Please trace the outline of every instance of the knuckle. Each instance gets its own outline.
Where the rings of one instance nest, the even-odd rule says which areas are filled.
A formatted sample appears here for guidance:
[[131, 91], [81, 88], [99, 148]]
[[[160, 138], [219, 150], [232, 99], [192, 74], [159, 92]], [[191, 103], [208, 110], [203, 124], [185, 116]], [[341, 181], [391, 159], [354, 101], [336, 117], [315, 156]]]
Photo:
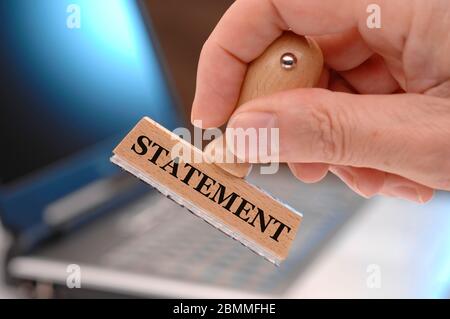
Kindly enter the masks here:
[[419, 169], [432, 179], [436, 188], [444, 190], [450, 190], [450, 116], [449, 118], [450, 103], [441, 103], [435, 104], [434, 101], [428, 101], [429, 105], [428, 111], [433, 112], [433, 119], [438, 116], [440, 121], [434, 121], [433, 125], [430, 130], [425, 130], [420, 139], [420, 150], [423, 158], [419, 163]]
[[320, 101], [322, 102], [316, 103], [309, 108], [310, 115], [312, 119], [312, 124], [315, 131], [314, 142], [319, 151], [321, 156], [325, 162], [332, 163], [347, 163], [351, 161], [351, 156], [350, 149], [348, 148], [350, 137], [348, 122], [348, 118], [342, 108], [326, 101]]

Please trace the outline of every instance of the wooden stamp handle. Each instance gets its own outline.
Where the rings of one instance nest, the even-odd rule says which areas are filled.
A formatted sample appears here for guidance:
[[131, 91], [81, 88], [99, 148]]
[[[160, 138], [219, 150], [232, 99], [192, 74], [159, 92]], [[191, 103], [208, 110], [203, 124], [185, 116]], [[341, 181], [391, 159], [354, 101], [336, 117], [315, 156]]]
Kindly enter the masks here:
[[[272, 44], [264, 53], [250, 64], [242, 87], [239, 101], [237, 107], [255, 98], [269, 95], [278, 92], [298, 88], [305, 88], [314, 87], [318, 83], [323, 67], [323, 57], [320, 49], [316, 42], [311, 39], [300, 36], [290, 32], [286, 32]], [[251, 164], [247, 163], [238, 163], [236, 159], [234, 163], [214, 163], [223, 169], [234, 176], [241, 177], [246, 177], [251, 168]], [[216, 139], [205, 148], [205, 153], [212, 162], [217, 152], [221, 152], [222, 158], [230, 158], [225, 156], [231, 152], [226, 148], [223, 136]]]

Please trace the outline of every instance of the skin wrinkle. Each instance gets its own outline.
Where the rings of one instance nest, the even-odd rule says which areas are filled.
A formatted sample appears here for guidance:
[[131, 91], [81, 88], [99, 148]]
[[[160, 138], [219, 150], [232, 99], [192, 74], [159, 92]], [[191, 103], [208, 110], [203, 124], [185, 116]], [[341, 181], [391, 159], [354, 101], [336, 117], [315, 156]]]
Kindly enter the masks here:
[[[419, 148], [421, 155], [421, 161], [415, 161], [413, 166], [415, 169], [409, 168], [410, 172], [419, 171], [424, 175], [428, 175], [427, 179], [430, 181], [435, 178], [438, 179], [438, 176], [432, 177], [436, 174], [441, 174], [435, 170], [442, 158], [442, 152], [446, 149], [444, 141], [438, 142], [432, 137], [441, 136], [446, 136], [442, 131], [442, 127], [436, 127], [435, 118], [439, 118], [448, 114], [447, 109], [442, 115], [440, 112], [441, 106], [434, 103], [439, 101], [431, 101], [420, 96], [414, 98], [419, 99], [419, 103], [415, 102], [427, 109], [427, 114], [424, 115], [420, 112], [412, 112], [412, 114], [401, 112], [393, 115], [393, 119], [398, 118], [401, 120], [393, 122], [401, 124], [392, 130], [392, 136], [396, 136], [405, 142], [401, 147], [396, 150], [394, 145], [393, 150], [399, 154], [399, 161], [395, 166], [401, 166], [408, 167], [407, 163], [411, 161], [408, 154], [407, 150], [411, 148]], [[422, 127], [426, 129], [418, 130], [417, 127]], [[437, 149], [434, 145], [442, 145]]]
[[279, 28], [282, 30], [287, 30], [290, 28], [282, 15], [275, 2], [277, 0], [269, 0], [269, 2], [275, 13], [275, 15], [280, 24], [279, 23]]
[[[382, 14], [382, 29], [369, 30], [366, 25], [366, 15], [359, 18], [358, 28], [363, 38], [377, 54], [381, 55], [385, 60], [389, 61], [389, 67], [395, 65], [395, 69], [389, 71], [402, 88], [406, 90], [407, 84], [404, 65], [404, 55], [410, 31], [410, 26], [405, 28], [397, 22], [397, 11], [391, 8], [397, 5], [397, 9], [402, 10], [403, 15], [409, 16], [403, 20], [408, 20], [406, 24], [411, 25], [410, 3], [406, 3], [407, 1], [401, 5], [397, 2], [392, 2], [389, 0], [379, 0], [377, 3], [381, 6]], [[374, 1], [368, 0], [363, 3], [362, 9]], [[392, 36], [396, 33], [384, 34], [393, 30], [399, 34]], [[391, 6], [387, 3], [393, 4]]]
[[362, 65], [373, 56], [373, 54], [371, 55], [362, 61], [358, 64], [349, 66], [347, 66], [340, 68], [333, 68], [333, 65], [330, 64], [326, 62], [326, 59], [324, 62], [324, 67], [329, 68], [327, 69], [332, 69], [339, 72], [343, 72], [347, 71], [352, 70], [361, 66]]
[[213, 43], [226, 54], [231, 58], [236, 60], [239, 63], [245, 66], [252, 61], [247, 61], [243, 60], [236, 55], [234, 54], [229, 50], [220, 44], [220, 42], [216, 41]]
[[[333, 114], [329, 113], [331, 123], [334, 123], [335, 128], [334, 131], [338, 133], [334, 136], [338, 136], [338, 140], [335, 140], [336, 150], [337, 148], [336, 161], [339, 163], [352, 163], [352, 157], [353, 152], [350, 152], [349, 141], [351, 134], [350, 130], [348, 129], [350, 121], [343, 106], [337, 105], [335, 110], [334, 110]], [[335, 120], [332, 119], [335, 118]]]
[[357, 28], [355, 27], [347, 31], [335, 34], [311, 37], [319, 44], [322, 49], [324, 57], [324, 62], [327, 67], [336, 71], [348, 71], [357, 68], [370, 58], [374, 53], [366, 44], [362, 38]]
[[[356, 132], [358, 123], [357, 119], [355, 116], [356, 112], [353, 111], [353, 107], [349, 104], [344, 105], [337, 105], [340, 110], [340, 123], [342, 132], [347, 132], [342, 139], [342, 144], [343, 142], [342, 148], [343, 154], [346, 154], [345, 158], [342, 160], [348, 163], [354, 163], [363, 162], [362, 159], [356, 159], [354, 154], [355, 153], [351, 151], [357, 140], [353, 138], [353, 132]], [[346, 130], [343, 123], [347, 124], [348, 129]], [[362, 152], [363, 155], [367, 152]], [[364, 147], [360, 145], [359, 147]]]
[[[396, 173], [396, 167], [402, 167], [404, 162], [406, 164], [410, 161], [408, 149], [408, 144], [410, 140], [414, 140], [413, 134], [416, 134], [416, 130], [411, 130], [409, 127], [411, 119], [415, 123], [415, 117], [408, 113], [405, 108], [410, 106], [398, 98], [396, 99], [400, 102], [393, 101], [394, 105], [398, 103], [396, 108], [390, 108], [388, 107], [383, 110], [389, 120], [387, 123], [378, 123], [375, 125], [383, 131], [382, 140], [379, 147], [383, 146], [384, 150], [389, 154], [397, 154], [396, 161], [388, 161], [387, 165], [383, 169], [391, 173]], [[398, 141], [403, 139], [406, 143], [398, 143]]]
[[319, 102], [318, 104], [314, 105], [309, 111], [312, 118], [317, 124], [312, 126], [319, 128], [318, 133], [318, 140], [320, 145], [321, 145], [320, 149], [322, 150], [323, 156], [324, 161], [332, 163], [342, 155], [341, 146], [343, 144], [337, 141], [337, 136], [342, 136], [337, 132], [337, 127], [332, 115], [330, 113], [328, 108]]
[[[352, 125], [352, 132], [362, 132], [358, 134], [360, 140], [360, 144], [361, 152], [359, 152], [358, 158], [351, 158], [354, 161], [353, 166], [357, 166], [362, 167], [366, 166], [370, 163], [375, 166], [377, 161], [373, 161], [374, 156], [378, 159], [378, 155], [380, 152], [377, 148], [381, 145], [386, 138], [385, 135], [386, 129], [381, 128], [377, 125], [373, 125], [371, 121], [369, 126], [368, 124], [361, 124], [367, 122], [367, 117], [365, 112], [358, 112], [358, 108], [368, 108], [364, 104], [360, 105], [352, 105], [350, 100], [346, 105], [351, 110], [347, 111], [353, 116], [349, 117], [354, 121], [348, 123]], [[351, 138], [355, 135], [351, 133], [349, 138]], [[370, 114], [370, 110], [367, 110], [367, 114]], [[358, 140], [356, 136], [354, 140]], [[362, 136], [366, 137], [361, 139]]]
[[[448, 103], [439, 103], [442, 101], [436, 98], [432, 100], [424, 99], [424, 104], [429, 111], [428, 116], [421, 119], [422, 125], [427, 128], [426, 134], [421, 134], [423, 141], [422, 143], [426, 146], [424, 154], [426, 154], [425, 159], [423, 162], [421, 169], [426, 170], [430, 170], [429, 174], [433, 175], [434, 171], [433, 168], [439, 166], [443, 159], [448, 159], [447, 161], [443, 160], [445, 166], [439, 173], [435, 174], [437, 180], [441, 179], [440, 174], [441, 171], [446, 172], [450, 172], [450, 139], [447, 137], [450, 136], [450, 101], [445, 101]], [[433, 120], [436, 118], [440, 118], [447, 119], [442, 123], [437, 123]], [[443, 145], [438, 148], [432, 146], [435, 145]], [[436, 140], [436, 136], [441, 138]]]
[[424, 92], [425, 95], [433, 96], [443, 98], [449, 99], [450, 97], [450, 80], [447, 81], [439, 85]]
[[[414, 16], [410, 16], [408, 20], [409, 21], [406, 36], [406, 41], [404, 41], [404, 45], [403, 48], [401, 61], [402, 65], [402, 69], [404, 74], [403, 85], [402, 84], [403, 89], [407, 92], [409, 92], [409, 83], [408, 79], [407, 74], [405, 71], [404, 65], [406, 60], [406, 56], [409, 51], [409, 47], [410, 47], [413, 41], [412, 37], [408, 36], [412, 33], [411, 32], [413, 25]], [[414, 1], [413, 4], [416, 9], [417, 7], [417, 1]]]
[[[365, 134], [361, 129], [361, 123], [365, 122], [365, 119], [361, 119], [358, 117], [361, 113], [356, 111], [354, 105], [352, 105], [351, 101], [346, 101], [348, 95], [344, 93], [334, 93], [342, 98], [335, 98], [336, 103], [332, 108], [336, 110], [331, 116], [335, 118], [334, 122], [339, 126], [339, 130], [335, 130], [341, 135], [340, 139], [341, 147], [340, 145], [341, 155], [337, 157], [336, 162], [345, 165], [359, 166], [363, 167], [364, 159], [362, 156], [369, 153], [365, 149], [366, 143], [361, 141], [361, 136], [368, 135], [370, 134]], [[359, 148], [358, 156], [351, 150]], [[355, 139], [356, 134], [358, 133], [359, 139]]]
[[[281, 16], [274, 10], [274, 6], [272, 5], [270, 0], [264, 0], [261, 5], [261, 0], [246, 0], [247, 5], [252, 3], [251, 1], [258, 4], [257, 8], [261, 8], [254, 14], [264, 14], [264, 16], [270, 18], [266, 20], [267, 27], [263, 29], [254, 27], [251, 19], [246, 19], [244, 25], [240, 25], [240, 27], [245, 27], [256, 30], [252, 37], [246, 37], [247, 42], [259, 40], [263, 39], [265, 42], [269, 35], [275, 40], [285, 30], [288, 28], [284, 20], [279, 20]], [[260, 45], [256, 46], [257, 45], [249, 46], [247, 43], [246, 50], [241, 48], [232, 49], [233, 45], [235, 45], [234, 36], [231, 40], [225, 32], [226, 28], [223, 27], [224, 24], [237, 23], [242, 24], [244, 21], [235, 21], [236, 19], [230, 21], [229, 12], [227, 11], [218, 25], [210, 38], [220, 39], [229, 43], [231, 47], [227, 47], [225, 43], [221, 43], [222, 47], [226, 47], [227, 51], [234, 51], [238, 52], [243, 56], [239, 56], [239, 60], [250, 62], [255, 59], [263, 53], [263, 49], [258, 50], [248, 49], [255, 47], [260, 47]], [[229, 10], [233, 10], [235, 5], [236, 6], [242, 3], [242, 1], [236, 1]], [[271, 12], [264, 12], [269, 10]], [[271, 43], [267, 43], [268, 46]], [[265, 32], [269, 34], [264, 34]]]
[[[398, 82], [393, 77], [386, 65], [384, 59], [375, 53], [371, 58], [366, 61], [356, 69], [343, 72], [339, 74], [361, 94], [379, 94], [381, 91], [385, 94], [397, 91], [399, 87]], [[361, 81], [361, 78], [368, 73], [373, 77], [372, 81]]]
[[406, 92], [406, 78], [403, 70], [403, 66], [402, 62], [390, 57], [384, 57], [384, 60], [387, 67], [390, 73], [395, 80], [398, 84], [400, 88], [403, 92]]
[[[422, 93], [440, 85], [449, 78], [449, 73], [443, 73], [449, 68], [436, 67], [432, 64], [430, 65], [429, 61], [441, 61], [439, 54], [442, 44], [437, 46], [435, 42], [431, 42], [430, 34], [435, 34], [440, 28], [436, 30], [436, 21], [446, 21], [445, 18], [450, 13], [441, 11], [436, 2], [431, 2], [430, 7], [421, 7], [415, 0], [414, 5], [416, 11], [420, 11], [420, 14], [415, 14], [411, 22], [409, 39], [404, 51], [403, 59], [406, 71], [407, 87], [408, 92]], [[435, 50], [428, 50], [431, 46]], [[445, 54], [448, 54], [448, 47]], [[441, 16], [444, 12], [444, 17]]]

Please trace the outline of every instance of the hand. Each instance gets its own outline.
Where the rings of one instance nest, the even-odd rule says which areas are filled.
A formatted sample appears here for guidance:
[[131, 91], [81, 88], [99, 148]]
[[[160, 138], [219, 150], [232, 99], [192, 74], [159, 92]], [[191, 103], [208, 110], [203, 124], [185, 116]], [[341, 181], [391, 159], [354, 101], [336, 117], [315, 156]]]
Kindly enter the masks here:
[[[318, 182], [330, 171], [342, 179], [350, 188], [365, 197], [381, 194], [403, 198], [422, 203], [431, 199], [434, 189], [450, 191], [450, 36], [450, 2], [446, 0], [413, 1], [407, 0], [379, 0], [382, 22], [381, 29], [369, 29], [366, 24], [367, 16], [366, 7], [375, 1], [342, 0], [237, 0], [225, 14], [203, 47], [198, 68], [197, 87], [191, 120], [201, 120], [204, 128], [221, 126], [229, 120], [229, 127], [265, 127], [270, 123], [280, 129], [280, 160], [288, 163], [295, 176], [305, 182]], [[255, 59], [285, 30], [290, 29], [298, 34], [314, 37], [323, 51], [326, 65], [319, 88], [293, 90], [254, 100], [243, 105], [233, 113], [248, 63]]]

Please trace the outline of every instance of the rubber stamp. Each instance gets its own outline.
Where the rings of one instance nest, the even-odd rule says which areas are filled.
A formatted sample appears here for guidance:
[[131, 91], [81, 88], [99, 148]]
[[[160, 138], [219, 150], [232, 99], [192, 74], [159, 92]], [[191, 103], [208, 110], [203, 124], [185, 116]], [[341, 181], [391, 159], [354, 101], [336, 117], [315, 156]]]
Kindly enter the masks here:
[[[249, 165], [245, 163], [211, 163], [211, 161], [188, 161], [194, 158], [205, 158], [210, 152], [204, 152], [187, 142], [146, 116], [135, 126], [114, 150], [111, 161], [157, 189], [162, 193], [221, 231], [277, 265], [287, 258], [289, 250], [301, 223], [302, 215], [244, 179], [249, 169]], [[317, 84], [323, 67], [323, 59], [320, 50], [314, 41], [289, 32], [284, 34], [269, 47], [260, 57], [250, 64], [242, 89], [238, 106], [254, 98], [283, 90], [304, 87], [311, 87]], [[222, 146], [223, 141], [219, 138], [206, 148], [215, 149]], [[173, 154], [178, 145], [183, 145], [184, 154]]]

